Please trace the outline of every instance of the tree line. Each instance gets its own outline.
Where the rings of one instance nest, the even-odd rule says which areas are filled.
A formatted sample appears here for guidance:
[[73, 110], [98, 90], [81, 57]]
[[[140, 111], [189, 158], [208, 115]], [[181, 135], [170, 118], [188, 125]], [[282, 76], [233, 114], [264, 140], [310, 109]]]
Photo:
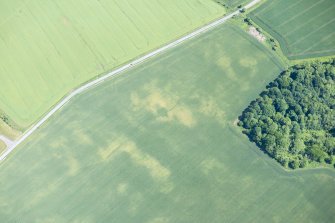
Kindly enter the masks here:
[[335, 153], [335, 59], [325, 62], [311, 62], [300, 65], [296, 65], [281, 73], [279, 77], [269, 84], [256, 100], [252, 101], [239, 118], [238, 125], [244, 128], [243, 132], [264, 151], [284, 166], [292, 168], [303, 168], [307, 166], [311, 163], [325, 163], [332, 164]]

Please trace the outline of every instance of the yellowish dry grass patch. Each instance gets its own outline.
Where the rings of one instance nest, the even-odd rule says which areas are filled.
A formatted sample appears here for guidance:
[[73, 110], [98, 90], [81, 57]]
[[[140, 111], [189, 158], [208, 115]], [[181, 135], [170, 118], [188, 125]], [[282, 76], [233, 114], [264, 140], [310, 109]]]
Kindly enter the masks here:
[[224, 167], [223, 163], [219, 162], [216, 158], [208, 158], [204, 160], [200, 164], [202, 172], [207, 175], [211, 173], [209, 172], [216, 171], [222, 171], [223, 167]]
[[186, 106], [182, 104], [179, 104], [179, 97], [172, 92], [168, 92], [160, 89], [155, 86], [155, 82], [153, 82], [143, 88], [141, 93], [143, 92], [145, 96], [140, 96], [139, 92], [133, 92], [131, 95], [131, 100], [134, 110], [138, 110], [143, 109], [151, 113], [155, 116], [157, 121], [162, 122], [171, 122], [176, 121], [181, 124], [188, 127], [192, 127], [196, 125], [196, 120], [191, 110]]
[[222, 125], [226, 124], [225, 123], [225, 116], [224, 109], [220, 107], [216, 101], [213, 97], [209, 97], [207, 98], [203, 98], [201, 99], [200, 112], [209, 117], [211, 117], [215, 119]]

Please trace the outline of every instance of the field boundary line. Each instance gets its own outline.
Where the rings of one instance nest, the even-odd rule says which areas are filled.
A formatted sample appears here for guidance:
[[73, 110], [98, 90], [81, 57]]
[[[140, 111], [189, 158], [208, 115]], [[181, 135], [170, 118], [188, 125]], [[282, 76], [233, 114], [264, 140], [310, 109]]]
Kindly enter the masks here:
[[[194, 31], [179, 38], [163, 46], [140, 57], [129, 62], [129, 63], [117, 68], [106, 74], [79, 87], [70, 93], [58, 103], [40, 120], [29, 129], [4, 152], [0, 157], [0, 161], [4, 160], [13, 150], [32, 134], [40, 127], [55, 113], [59, 110], [66, 104], [74, 97], [102, 83], [107, 80], [116, 75], [124, 72], [131, 69], [136, 66], [141, 64], [154, 57], [164, 52], [177, 46], [186, 41], [194, 38], [224, 23], [231, 18], [236, 15], [241, 14], [240, 9], [239, 9], [231, 13], [214, 21], [199, 28]], [[244, 9], [248, 9], [252, 7], [262, 0], [253, 0], [243, 7]]]
[[232, 30], [233, 29], [240, 34], [242, 38], [243, 38], [247, 41], [248, 41], [258, 49], [267, 55], [269, 58], [273, 63], [275, 65], [281, 70], [285, 70], [286, 66], [284, 62], [281, 60], [276, 60], [276, 56], [273, 52], [268, 50], [267, 48], [261, 47], [263, 45], [260, 45], [259, 41], [252, 37], [248, 34], [244, 32], [240, 29], [236, 27], [232, 26]]
[[252, 20], [261, 27], [271, 36], [278, 40], [280, 47], [284, 53], [284, 54], [288, 55], [292, 53], [288, 47], [288, 44], [285, 38], [282, 37], [276, 30], [271, 27], [264, 21], [259, 17], [252, 12], [248, 14]]

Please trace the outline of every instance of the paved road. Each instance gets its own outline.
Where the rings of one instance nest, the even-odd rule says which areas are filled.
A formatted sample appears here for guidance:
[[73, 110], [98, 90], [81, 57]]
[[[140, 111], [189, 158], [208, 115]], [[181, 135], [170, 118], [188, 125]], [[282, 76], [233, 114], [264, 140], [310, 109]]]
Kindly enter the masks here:
[[[182, 43], [203, 33], [216, 27], [225, 22], [234, 16], [240, 13], [239, 10], [234, 12], [213, 22], [198, 29], [193, 32], [182, 37], [170, 43], [139, 58], [134, 60], [127, 64], [110, 72], [105, 75], [86, 84], [80, 87], [73, 91], [61, 101], [50, 111], [39, 121], [35, 124], [28, 130], [16, 141], [0, 156], [0, 161], [3, 160], [20, 144], [33, 133], [45, 122], [56, 112], [75, 96], [93, 87], [114, 76], [132, 68], [133, 67], [144, 62], [149, 59]], [[262, 0], [253, 0], [243, 8], [247, 9], [253, 6]]]

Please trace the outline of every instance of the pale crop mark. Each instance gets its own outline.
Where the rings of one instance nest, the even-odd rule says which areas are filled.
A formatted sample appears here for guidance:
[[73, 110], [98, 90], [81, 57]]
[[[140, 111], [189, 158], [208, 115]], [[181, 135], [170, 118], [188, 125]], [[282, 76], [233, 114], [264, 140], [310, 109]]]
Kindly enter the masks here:
[[214, 118], [220, 125], [224, 125], [225, 123], [225, 113], [223, 109], [217, 104], [216, 100], [212, 97], [207, 97], [209, 98], [201, 98], [199, 112], [207, 116]]
[[161, 122], [170, 122], [175, 120], [184, 125], [188, 127], [193, 127], [196, 123], [194, 118], [193, 115], [190, 110], [185, 107], [181, 106], [174, 108], [173, 110], [167, 111], [166, 115], [157, 117], [157, 120]]
[[68, 171], [68, 175], [73, 176], [77, 174], [80, 168], [80, 165], [78, 160], [72, 156], [68, 155], [70, 156], [67, 156], [67, 161]]
[[236, 74], [232, 66], [232, 62], [230, 57], [224, 56], [225, 57], [220, 57], [216, 62], [217, 66], [221, 69], [228, 79], [235, 81], [238, 81]]
[[118, 139], [113, 140], [108, 146], [104, 148], [100, 148], [97, 153], [98, 153], [98, 155], [101, 159], [102, 161], [106, 161], [110, 159], [111, 159], [112, 156], [115, 155], [119, 148], [122, 143], [123, 143], [121, 139], [120, 138], [116, 138]]
[[65, 146], [67, 142], [67, 138], [64, 136], [58, 136], [60, 137], [55, 137], [51, 143], [50, 142], [50, 147], [56, 149], [58, 149], [62, 147], [66, 147]]
[[218, 58], [217, 62], [215, 63], [220, 67], [225, 69], [230, 68], [231, 68], [231, 59], [228, 57], [225, 56], [223, 57]]
[[149, 223], [169, 223], [170, 222], [168, 218], [164, 217], [157, 217], [149, 221]]
[[239, 62], [240, 65], [247, 68], [253, 68], [257, 66], [257, 62], [258, 63], [256, 58], [250, 57], [244, 57], [240, 59]]
[[195, 126], [197, 122], [191, 110], [186, 106], [180, 103], [180, 100], [176, 93], [164, 91], [163, 92], [155, 86], [155, 82], [154, 82], [142, 88], [145, 96], [141, 97], [139, 93], [135, 92], [131, 93], [131, 100], [134, 110], [136, 111], [144, 109], [154, 115], [156, 120], [160, 122], [171, 122], [176, 121], [184, 126], [191, 127]]
[[92, 144], [93, 142], [92, 138], [87, 133], [82, 130], [76, 129], [75, 128], [73, 132], [74, 136], [78, 139], [78, 141], [84, 144]]
[[128, 141], [121, 147], [121, 151], [127, 153], [127, 154], [132, 160], [136, 165], [142, 166], [146, 168], [149, 172], [149, 173], [153, 180], [160, 184], [160, 192], [165, 193], [171, 192], [170, 191], [174, 188], [173, 183], [171, 183], [169, 179], [171, 174], [170, 170], [162, 165], [157, 159], [150, 155], [138, 149], [135, 143], [131, 141]]
[[[169, 169], [165, 167], [155, 158], [139, 149], [135, 143], [131, 140], [126, 137], [121, 135], [107, 146], [107, 147], [99, 149], [97, 153], [98, 157], [100, 157], [102, 161], [109, 161], [117, 155], [122, 153], [126, 153], [136, 165], [144, 167], [148, 170], [149, 174], [155, 182], [159, 184], [160, 188], [160, 192], [167, 193], [171, 191], [174, 187], [173, 183], [169, 181], [171, 173]], [[121, 184], [117, 186], [117, 191], [121, 192], [127, 189], [127, 187]]]
[[120, 196], [121, 195], [127, 194], [126, 193], [128, 189], [128, 185], [125, 183], [121, 183], [117, 185], [117, 192]]
[[45, 199], [45, 198], [58, 189], [58, 184], [57, 186], [56, 181], [46, 184], [42, 189], [41, 189], [31, 198], [27, 204], [27, 207], [31, 207], [34, 206]]
[[205, 175], [209, 175], [210, 173], [216, 169], [223, 169], [223, 164], [216, 159], [214, 158], [208, 158], [210, 159], [206, 159], [202, 161], [200, 165], [201, 169], [201, 170]]

